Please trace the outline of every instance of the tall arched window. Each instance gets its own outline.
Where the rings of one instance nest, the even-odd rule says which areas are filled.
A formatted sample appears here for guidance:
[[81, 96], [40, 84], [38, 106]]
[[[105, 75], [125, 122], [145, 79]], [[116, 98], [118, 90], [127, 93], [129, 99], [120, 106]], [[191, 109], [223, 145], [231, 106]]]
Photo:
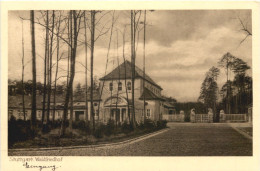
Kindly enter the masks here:
[[131, 82], [127, 82], [127, 90], [131, 90]]
[[113, 85], [112, 81], [109, 85], [109, 90], [112, 91], [113, 89]]
[[120, 81], [118, 84], [118, 91], [122, 91], [122, 83]]

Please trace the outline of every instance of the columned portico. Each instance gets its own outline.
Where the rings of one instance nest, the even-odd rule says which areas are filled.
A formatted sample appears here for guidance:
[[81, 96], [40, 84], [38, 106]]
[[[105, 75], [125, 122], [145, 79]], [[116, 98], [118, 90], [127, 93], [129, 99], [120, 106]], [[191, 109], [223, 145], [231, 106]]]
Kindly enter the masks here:
[[[111, 97], [107, 99], [104, 104], [104, 117], [103, 121], [108, 121], [108, 118], [111, 119], [112, 119], [118, 123], [123, 123], [123, 122], [128, 120], [127, 114], [128, 116], [127, 107], [128, 109], [127, 104], [128, 103], [127, 100], [123, 97]], [[108, 116], [109, 114], [109, 117]]]

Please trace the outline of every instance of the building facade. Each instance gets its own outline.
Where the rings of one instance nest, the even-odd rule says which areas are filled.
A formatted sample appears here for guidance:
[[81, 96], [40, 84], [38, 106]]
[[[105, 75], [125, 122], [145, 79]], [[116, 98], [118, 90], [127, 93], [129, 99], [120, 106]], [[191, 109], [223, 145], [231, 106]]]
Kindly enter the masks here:
[[[100, 79], [101, 99], [102, 106], [101, 110], [103, 122], [107, 122], [110, 119], [112, 119], [119, 123], [130, 120], [132, 115], [132, 81], [131, 64], [129, 61], [125, 61], [120, 65], [108, 74]], [[143, 122], [144, 118], [149, 119], [156, 121], [162, 119], [162, 115], [164, 111], [163, 100], [161, 94], [162, 88], [157, 84], [146, 74], [144, 79], [143, 75], [143, 71], [136, 66], [135, 65], [134, 94], [134, 98], [135, 118], [138, 123]], [[145, 100], [145, 112], [144, 109], [144, 98]], [[144, 88], [143, 87], [143, 81], [145, 81]]]

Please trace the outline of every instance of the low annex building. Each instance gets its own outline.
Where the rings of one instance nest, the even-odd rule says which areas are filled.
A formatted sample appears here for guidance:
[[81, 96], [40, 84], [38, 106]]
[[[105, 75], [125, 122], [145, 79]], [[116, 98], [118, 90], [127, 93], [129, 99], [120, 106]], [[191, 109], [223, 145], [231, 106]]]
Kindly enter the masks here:
[[[90, 93], [88, 93], [88, 117], [86, 113], [85, 93], [81, 93], [80, 95], [74, 95], [73, 98], [73, 120], [75, 121], [84, 120], [88, 120], [86, 119], [87, 117], [90, 121]], [[23, 106], [22, 99], [22, 95], [8, 95], [8, 116], [9, 120], [12, 116], [16, 118], [16, 119], [20, 119], [24, 120]], [[65, 95], [57, 95], [56, 98], [56, 105], [54, 105], [54, 101], [53, 96], [51, 98], [49, 119], [52, 120], [61, 120], [63, 115], [64, 101], [65, 103], [64, 96]], [[36, 118], [37, 120], [41, 120], [42, 118], [43, 104], [43, 96], [41, 95], [37, 95], [36, 98]], [[27, 95], [25, 95], [25, 99], [24, 100], [26, 120], [30, 120], [31, 118], [31, 96]], [[101, 100], [98, 91], [95, 91], [94, 94], [93, 98], [94, 102], [94, 110], [96, 120], [98, 118], [97, 116], [98, 104]], [[46, 99], [45, 110], [45, 116], [47, 116], [47, 101]], [[70, 102], [69, 104], [68, 117], [66, 118], [70, 119]]]

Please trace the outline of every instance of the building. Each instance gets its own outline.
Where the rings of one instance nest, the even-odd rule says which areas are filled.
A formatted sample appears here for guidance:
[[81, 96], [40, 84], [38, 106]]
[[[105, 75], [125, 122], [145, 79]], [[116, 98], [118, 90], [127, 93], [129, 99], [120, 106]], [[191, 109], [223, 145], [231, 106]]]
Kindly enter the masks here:
[[[101, 113], [103, 122], [107, 122], [109, 119], [113, 119], [117, 122], [129, 121], [132, 111], [132, 83], [131, 62], [125, 61], [120, 65], [108, 74], [100, 79], [100, 84], [102, 104]], [[162, 115], [164, 111], [164, 100], [161, 95], [162, 88], [156, 83], [146, 74], [144, 79], [143, 76], [143, 71], [135, 65], [134, 97], [135, 117], [137, 122], [141, 123], [144, 119], [144, 113], [146, 118], [156, 121], [162, 119]], [[144, 97], [146, 102], [145, 113], [144, 110]], [[145, 81], [145, 86], [143, 89], [143, 81]]]
[[[9, 95], [8, 98], [8, 116], [9, 120], [12, 116], [16, 118], [16, 119], [20, 119], [24, 120], [23, 106], [22, 99], [22, 95]], [[76, 121], [81, 120], [85, 120], [88, 116], [88, 120], [90, 120], [90, 115], [86, 115], [85, 97], [85, 93], [81, 93], [80, 95], [74, 95], [73, 100], [73, 120]], [[54, 101], [53, 96], [51, 97], [50, 110], [50, 117], [49, 115], [50, 120], [53, 120], [53, 116], [54, 116], [54, 120], [61, 120], [63, 116], [63, 111], [65, 99], [64, 100], [64, 95], [57, 95], [56, 98], [56, 104], [54, 109]], [[43, 97], [42, 95], [37, 95], [36, 98], [36, 117], [37, 121], [42, 119]], [[25, 109], [25, 119], [30, 121], [31, 117], [31, 96], [29, 95], [25, 95], [25, 103], [24, 101]], [[100, 103], [100, 96], [98, 91], [95, 91], [94, 94], [93, 98], [94, 102], [94, 106], [95, 118], [98, 119], [97, 114], [98, 107], [98, 103]], [[88, 93], [88, 113], [90, 114], [90, 93]], [[46, 95], [45, 116], [47, 115], [47, 97]], [[70, 118], [70, 105], [69, 103], [68, 118], [69, 120]], [[54, 111], [55, 108], [55, 115], [53, 115]]]
[[[94, 108], [95, 120], [105, 123], [110, 119], [114, 120], [118, 123], [122, 123], [131, 120], [132, 112], [132, 85], [131, 62], [125, 61], [120, 65], [108, 74], [100, 79], [99, 88], [94, 89]], [[174, 113], [175, 110], [173, 105], [167, 102], [167, 100], [161, 96], [162, 88], [146, 74], [144, 79], [143, 77], [143, 71], [135, 65], [134, 98], [135, 118], [138, 123], [142, 122], [144, 118], [156, 121], [163, 119], [162, 115]], [[73, 120], [90, 120], [90, 92], [88, 92], [88, 115], [87, 117], [85, 102], [85, 94], [83, 90], [81, 93], [74, 93], [73, 100]], [[9, 119], [12, 115], [17, 119], [24, 119], [22, 101], [22, 95], [8, 95], [8, 103]], [[55, 116], [54, 114], [54, 101], [52, 96], [51, 98], [50, 113], [50, 119], [58, 120], [62, 119], [63, 113], [64, 95], [56, 95]], [[25, 111], [27, 120], [31, 118], [31, 99], [30, 95], [25, 95]], [[42, 114], [43, 99], [42, 95], [37, 95], [37, 120], [41, 120]], [[70, 105], [69, 103], [68, 120], [70, 117]], [[143, 89], [143, 81], [145, 81], [145, 86]], [[145, 112], [144, 109], [144, 98], [145, 102]]]

